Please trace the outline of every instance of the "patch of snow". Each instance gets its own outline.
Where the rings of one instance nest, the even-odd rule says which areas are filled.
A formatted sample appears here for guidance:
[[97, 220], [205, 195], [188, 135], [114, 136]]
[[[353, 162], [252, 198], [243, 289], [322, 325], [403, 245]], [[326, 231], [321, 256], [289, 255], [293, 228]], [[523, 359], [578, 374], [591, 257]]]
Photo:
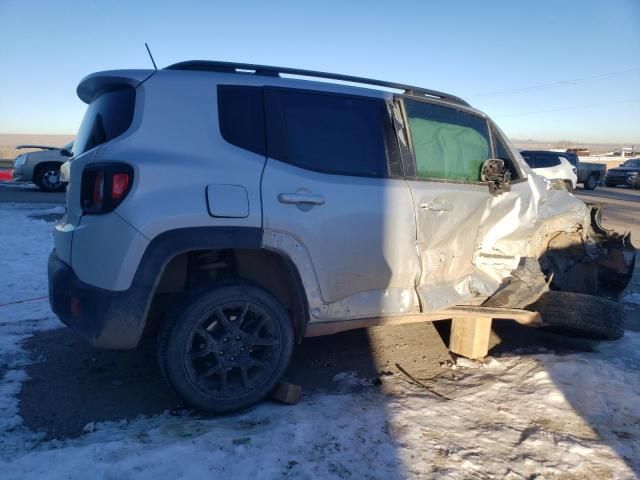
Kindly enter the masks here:
[[447, 366], [452, 369], [463, 368], [474, 368], [497, 369], [503, 369], [504, 367], [501, 362], [493, 357], [489, 356], [482, 359], [474, 360], [459, 356], [455, 360], [455, 364], [451, 364]]
[[[81, 438], [42, 441], [42, 435], [28, 430], [21, 422], [17, 397], [26, 378], [25, 367], [31, 360], [20, 342], [37, 331], [60, 326], [44, 300], [0, 306], [0, 470], [3, 479], [57, 478], [84, 479], [90, 471], [92, 477], [117, 479], [198, 478], [447, 478], [456, 479], [479, 478], [636, 478], [640, 467], [640, 333], [629, 332], [618, 342], [602, 342], [596, 352], [557, 355], [549, 351], [533, 355], [508, 355], [479, 362], [458, 362], [464, 366], [448, 364], [437, 378], [424, 381], [439, 397], [401, 376], [392, 394], [384, 394], [351, 371], [334, 376], [336, 384], [361, 387], [356, 393], [308, 395], [295, 407], [264, 402], [246, 413], [210, 418], [179, 412], [112, 422], [89, 422]], [[34, 209], [28, 206], [1, 206], [0, 225], [4, 252], [0, 260], [0, 303], [46, 295], [46, 259], [52, 247], [50, 223], [28, 218]]]
[[628, 292], [623, 298], [623, 302], [629, 304], [640, 306], [640, 293]]
[[342, 372], [335, 375], [332, 380], [344, 386], [372, 386], [372, 381], [368, 379], [359, 378], [355, 372], [351, 371], [352, 372]]
[[39, 215], [53, 215], [57, 214], [62, 215], [66, 213], [66, 211], [65, 207], [58, 205], [57, 206], [45, 209], [43, 209], [39, 208], [37, 212], [33, 212], [32, 215], [34, 214]]

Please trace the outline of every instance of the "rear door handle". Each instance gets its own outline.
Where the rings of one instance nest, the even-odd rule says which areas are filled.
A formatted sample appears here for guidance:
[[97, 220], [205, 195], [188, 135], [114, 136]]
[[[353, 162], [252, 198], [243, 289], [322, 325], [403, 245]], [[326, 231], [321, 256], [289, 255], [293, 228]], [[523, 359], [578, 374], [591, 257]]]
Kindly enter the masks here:
[[278, 198], [279, 202], [287, 204], [300, 204], [323, 205], [325, 202], [324, 196], [319, 195], [309, 194], [293, 193], [279, 193]]

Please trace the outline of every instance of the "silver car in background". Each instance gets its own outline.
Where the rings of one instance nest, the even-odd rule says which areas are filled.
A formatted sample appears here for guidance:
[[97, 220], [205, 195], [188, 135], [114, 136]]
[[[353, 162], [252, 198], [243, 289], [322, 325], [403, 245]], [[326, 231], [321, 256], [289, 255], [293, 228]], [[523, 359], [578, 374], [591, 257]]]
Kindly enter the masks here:
[[58, 147], [35, 145], [17, 145], [17, 149], [37, 148], [39, 151], [31, 152], [18, 155], [14, 161], [12, 172], [12, 179], [16, 182], [32, 182], [44, 191], [56, 192], [64, 188], [60, 173], [60, 167], [71, 155], [72, 141], [62, 147]]

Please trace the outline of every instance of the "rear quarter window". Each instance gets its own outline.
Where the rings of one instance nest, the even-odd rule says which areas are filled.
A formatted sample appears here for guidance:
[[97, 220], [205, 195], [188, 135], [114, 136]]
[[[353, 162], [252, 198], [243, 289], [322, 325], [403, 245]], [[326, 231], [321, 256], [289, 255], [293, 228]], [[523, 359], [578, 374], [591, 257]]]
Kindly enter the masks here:
[[533, 159], [533, 155], [529, 154], [530, 153], [521, 152], [521, 155], [525, 161], [531, 168], [535, 168], [535, 164]]
[[554, 167], [560, 165], [561, 162], [558, 156], [549, 154], [535, 154], [535, 168], [549, 168]]
[[228, 142], [236, 146], [261, 155], [266, 155], [266, 143], [263, 88], [259, 87], [246, 86], [218, 85], [218, 103], [219, 125], [222, 137]]
[[73, 155], [77, 156], [97, 146], [122, 135], [131, 126], [135, 105], [135, 89], [131, 87], [125, 87], [105, 92], [101, 94], [90, 103], [86, 111], [73, 144]]
[[578, 161], [577, 154], [568, 152], [559, 156], [562, 158], [565, 158], [571, 165], [575, 167], [577, 165]]

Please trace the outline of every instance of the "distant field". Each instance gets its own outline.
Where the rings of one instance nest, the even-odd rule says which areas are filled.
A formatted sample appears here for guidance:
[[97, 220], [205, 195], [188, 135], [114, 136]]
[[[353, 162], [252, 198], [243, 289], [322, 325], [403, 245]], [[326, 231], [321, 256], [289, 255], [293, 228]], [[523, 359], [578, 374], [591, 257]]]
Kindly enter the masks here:
[[[20, 153], [24, 153], [33, 150], [16, 150], [15, 146], [21, 144], [33, 144], [53, 146], [62, 146], [73, 140], [74, 135], [21, 134], [4, 134], [0, 133], [0, 163], [0, 167], [6, 166], [10, 160], [11, 161]], [[517, 148], [524, 149], [541, 149], [564, 148], [564, 142], [546, 142], [534, 140], [524, 140], [512, 139], [513, 142]], [[581, 143], [580, 147], [590, 148], [592, 155], [596, 156], [605, 152], [620, 148], [619, 144], [608, 143], [594, 144]], [[583, 161], [601, 162], [607, 164], [609, 169], [621, 161], [611, 161], [612, 159], [591, 158], [585, 157]]]
[[60, 147], [73, 140], [74, 135], [57, 135], [35, 134], [0, 134], [0, 160], [12, 160], [20, 153], [24, 153], [33, 150], [16, 150], [14, 146], [21, 144], [34, 144]]

